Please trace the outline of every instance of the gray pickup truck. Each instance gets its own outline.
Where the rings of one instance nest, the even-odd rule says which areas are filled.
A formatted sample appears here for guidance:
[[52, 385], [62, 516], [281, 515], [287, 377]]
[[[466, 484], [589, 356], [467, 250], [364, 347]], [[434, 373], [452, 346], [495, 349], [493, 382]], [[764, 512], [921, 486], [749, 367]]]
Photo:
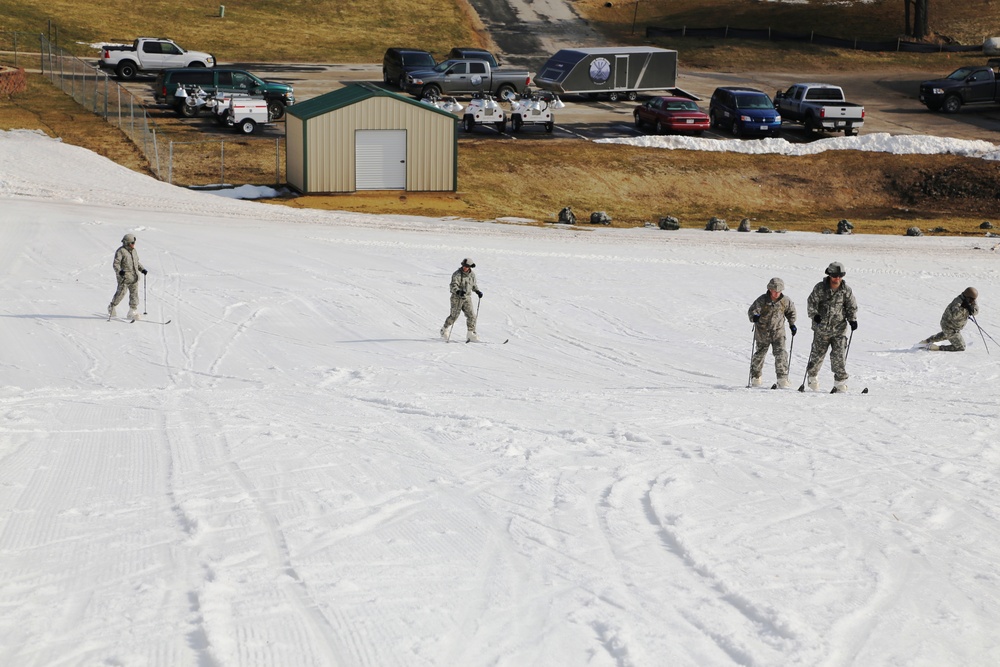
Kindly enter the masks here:
[[529, 70], [500, 68], [494, 69], [487, 61], [472, 59], [449, 59], [431, 69], [408, 72], [404, 88], [407, 93], [419, 98], [423, 97], [434, 98], [444, 95], [458, 96], [479, 93], [490, 93], [501, 99], [510, 100], [516, 96], [528, 93], [531, 80]]
[[788, 88], [787, 91], [777, 91], [774, 100], [774, 104], [784, 120], [801, 123], [810, 131], [817, 132], [830, 131], [834, 132], [843, 131], [846, 136], [856, 135], [864, 124], [865, 112], [863, 105], [846, 101], [842, 88], [834, 85], [818, 83], [797, 83]]

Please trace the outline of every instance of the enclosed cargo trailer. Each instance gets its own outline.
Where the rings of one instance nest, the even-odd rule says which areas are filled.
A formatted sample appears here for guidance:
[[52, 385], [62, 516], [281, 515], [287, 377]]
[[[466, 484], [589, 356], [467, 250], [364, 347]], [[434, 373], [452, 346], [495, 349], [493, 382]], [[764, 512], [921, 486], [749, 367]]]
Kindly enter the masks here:
[[550, 58], [539, 70], [534, 82], [539, 88], [562, 94], [580, 94], [595, 97], [604, 95], [613, 102], [622, 99], [635, 100], [639, 92], [668, 90], [695, 100], [699, 97], [676, 88], [678, 58], [676, 51], [652, 47], [636, 46], [562, 49]]

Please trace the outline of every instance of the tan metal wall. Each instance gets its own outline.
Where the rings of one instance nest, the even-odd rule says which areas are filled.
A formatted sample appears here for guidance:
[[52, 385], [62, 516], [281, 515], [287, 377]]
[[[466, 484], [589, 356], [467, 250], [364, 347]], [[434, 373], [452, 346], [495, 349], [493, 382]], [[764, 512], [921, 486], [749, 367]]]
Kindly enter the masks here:
[[304, 149], [303, 136], [304, 124], [302, 120], [290, 115], [286, 115], [286, 183], [300, 191], [306, 191], [304, 167]]
[[[457, 123], [455, 118], [387, 97], [373, 97], [308, 120], [305, 135], [304, 167], [307, 181], [304, 192], [355, 192], [355, 130], [408, 130], [406, 191], [452, 191], [456, 189], [455, 147]], [[288, 125], [289, 165], [291, 164], [293, 138]], [[292, 166], [288, 166], [290, 184]]]

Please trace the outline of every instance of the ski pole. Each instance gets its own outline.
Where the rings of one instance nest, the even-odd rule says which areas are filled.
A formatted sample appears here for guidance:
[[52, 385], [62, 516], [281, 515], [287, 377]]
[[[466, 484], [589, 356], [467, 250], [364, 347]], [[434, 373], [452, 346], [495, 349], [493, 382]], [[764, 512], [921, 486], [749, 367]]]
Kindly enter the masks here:
[[[976, 320], [974, 316], [970, 316], [970, 318], [977, 327], [980, 333], [984, 343], [984, 347], [986, 348], [988, 354], [990, 353], [985, 337], [985, 333], [981, 327]], [[995, 344], [996, 342], [991, 335], [990, 338]]]
[[752, 379], [752, 370], [753, 356], [756, 350], [756, 339], [755, 335], [756, 331], [756, 322], [754, 322], [752, 329], [751, 359], [751, 367], [748, 373], [748, 382], [746, 388], [750, 388]]
[[[805, 390], [806, 383], [808, 372], [808, 362], [807, 362], [802, 384], [797, 391], [804, 392]], [[814, 330], [813, 337], [814, 342], [816, 334]]]
[[846, 347], [845, 354], [845, 364], [848, 357], [852, 339], [853, 337], [854, 330], [852, 328], [849, 338], [848, 343]]
[[792, 358], [792, 353], [794, 348], [794, 344], [795, 336], [793, 333], [789, 349], [788, 357], [789, 373], [790, 375], [790, 366]]
[[146, 276], [144, 273], [143, 278], [143, 309], [144, 307], [143, 315], [147, 315], [146, 309], [146, 305], [147, 301], [146, 296]]

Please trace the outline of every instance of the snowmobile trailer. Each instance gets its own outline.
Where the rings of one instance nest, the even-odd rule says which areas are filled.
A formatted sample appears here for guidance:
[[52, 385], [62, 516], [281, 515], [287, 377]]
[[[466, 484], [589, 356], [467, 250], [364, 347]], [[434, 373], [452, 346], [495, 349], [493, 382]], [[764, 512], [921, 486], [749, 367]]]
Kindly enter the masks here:
[[561, 94], [578, 94], [593, 97], [604, 96], [613, 102], [622, 99], [635, 100], [639, 92], [668, 90], [693, 99], [698, 97], [676, 88], [678, 60], [677, 51], [645, 46], [627, 46], [623, 47], [609, 47], [562, 49], [543, 64], [535, 78], [535, 83], [539, 88]]

